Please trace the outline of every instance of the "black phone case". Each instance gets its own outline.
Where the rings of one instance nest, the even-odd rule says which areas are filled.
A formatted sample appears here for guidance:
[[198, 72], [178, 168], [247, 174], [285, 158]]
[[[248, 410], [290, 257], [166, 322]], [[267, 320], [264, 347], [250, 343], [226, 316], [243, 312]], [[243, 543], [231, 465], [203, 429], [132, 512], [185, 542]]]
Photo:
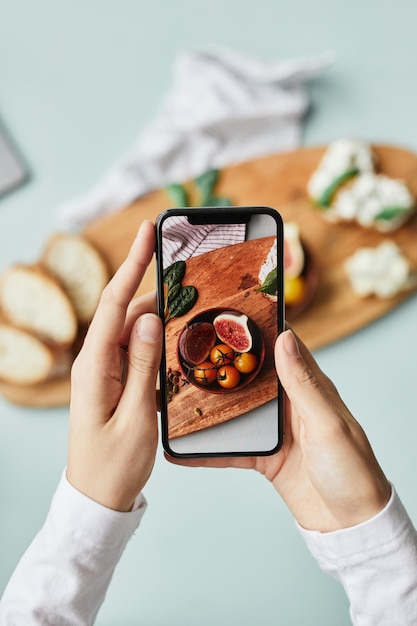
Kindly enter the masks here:
[[[169, 405], [172, 400], [172, 390], [174, 385], [178, 386], [180, 397], [180, 386], [190, 384], [191, 373], [179, 366], [171, 372], [167, 371], [167, 357], [167, 347], [166, 342], [168, 323], [166, 323], [167, 309], [167, 291], [184, 289], [173, 268], [171, 277], [166, 275], [167, 268], [163, 268], [163, 228], [169, 218], [187, 218], [187, 223], [202, 229], [216, 225], [241, 225], [246, 228], [254, 216], [270, 216], [274, 221], [277, 244], [277, 292], [276, 315], [276, 333], [280, 333], [284, 327], [283, 266], [283, 224], [281, 216], [276, 210], [269, 207], [248, 207], [201, 207], [168, 209], [159, 215], [156, 221], [156, 255], [158, 312], [164, 323], [164, 342], [160, 373], [161, 429], [163, 448], [168, 455], [178, 458], [248, 456], [264, 456], [273, 454], [281, 448], [284, 437], [284, 409], [283, 392], [280, 382], [276, 376], [277, 396], [272, 403], [276, 412], [277, 436], [273, 446], [267, 449], [259, 449], [248, 441], [242, 449], [237, 449], [231, 445], [229, 450], [222, 442], [222, 449], [188, 449], [180, 452], [174, 449], [169, 436]], [[186, 314], [178, 316], [183, 318], [184, 329], [189, 329], [188, 319], [193, 318], [193, 307]], [[215, 315], [222, 307], [215, 307], [200, 315]], [[253, 329], [248, 333], [256, 338], [256, 325], [250, 318], [248, 324], [253, 323]], [[169, 290], [164, 282], [164, 272], [166, 281], [172, 281]], [[177, 357], [180, 361], [181, 351], [179, 347]], [[251, 267], [251, 259], [248, 259], [248, 271]], [[200, 388], [206, 391], [204, 380]], [[249, 384], [246, 390], [242, 389], [240, 393], [246, 393], [249, 389]], [[193, 411], [198, 413], [199, 407], [192, 407]], [[191, 384], [198, 385], [193, 377]], [[196, 376], [197, 365], [192, 373]], [[208, 393], [214, 391], [207, 386]], [[177, 286], [172, 290], [172, 283]]]

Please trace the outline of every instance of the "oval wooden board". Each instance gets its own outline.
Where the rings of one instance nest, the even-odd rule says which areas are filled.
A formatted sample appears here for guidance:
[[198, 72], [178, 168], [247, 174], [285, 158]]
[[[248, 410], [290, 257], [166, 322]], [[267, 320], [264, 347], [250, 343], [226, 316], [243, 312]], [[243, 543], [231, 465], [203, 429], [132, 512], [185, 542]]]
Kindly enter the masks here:
[[[325, 146], [302, 149], [287, 153], [281, 153], [223, 168], [216, 190], [217, 195], [230, 197], [234, 205], [267, 205], [275, 208], [282, 214], [284, 221], [297, 221], [303, 239], [316, 259], [320, 273], [319, 285], [314, 298], [307, 310], [293, 321], [292, 325], [310, 349], [315, 350], [351, 334], [386, 314], [411, 295], [410, 291], [386, 300], [373, 298], [361, 299], [354, 294], [347, 280], [343, 267], [343, 261], [358, 248], [364, 246], [374, 247], [389, 237], [370, 229], [364, 229], [354, 225], [327, 223], [313, 207], [307, 196], [306, 185], [325, 150]], [[84, 235], [100, 250], [114, 273], [124, 259], [143, 219], [147, 218], [154, 221], [158, 213], [172, 206], [165, 190], [158, 190], [141, 198], [125, 208], [96, 220], [85, 228]], [[65, 405], [69, 403], [69, 383], [65, 381], [53, 381], [38, 386], [17, 388], [2, 384], [0, 391], [5, 398], [18, 404], [37, 407]], [[392, 177], [404, 179], [417, 199], [417, 155], [403, 148], [389, 145], [372, 145], [378, 161], [378, 171]], [[417, 213], [412, 220], [389, 238], [398, 243], [414, 268], [417, 268]], [[146, 293], [155, 289], [155, 267], [150, 265], [138, 293]]]

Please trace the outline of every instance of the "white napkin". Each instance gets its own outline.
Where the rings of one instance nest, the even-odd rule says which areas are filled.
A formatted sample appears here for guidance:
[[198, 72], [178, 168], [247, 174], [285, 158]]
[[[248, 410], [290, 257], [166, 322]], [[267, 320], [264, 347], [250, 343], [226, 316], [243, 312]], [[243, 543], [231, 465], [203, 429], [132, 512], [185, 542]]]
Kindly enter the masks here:
[[175, 61], [172, 86], [165, 98], [155, 119], [139, 138], [130, 153], [112, 167], [88, 193], [66, 204], [59, 209], [58, 216], [69, 226], [78, 227], [97, 217], [125, 206], [144, 194], [172, 182], [180, 183], [197, 176], [212, 168], [218, 168], [272, 153], [296, 149], [301, 143], [302, 120], [308, 110], [309, 102], [306, 83], [334, 62], [330, 52], [308, 59], [263, 61], [225, 50], [180, 53]]

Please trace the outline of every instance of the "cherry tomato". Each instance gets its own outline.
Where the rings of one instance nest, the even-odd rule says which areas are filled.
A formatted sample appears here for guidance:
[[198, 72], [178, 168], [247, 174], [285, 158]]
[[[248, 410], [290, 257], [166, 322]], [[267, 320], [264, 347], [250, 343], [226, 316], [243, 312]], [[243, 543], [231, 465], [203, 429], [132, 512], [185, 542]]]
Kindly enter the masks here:
[[258, 360], [255, 354], [251, 352], [246, 352], [237, 355], [234, 361], [234, 366], [239, 372], [244, 374], [248, 374], [254, 371], [258, 364]]
[[233, 362], [235, 355], [234, 350], [225, 344], [217, 344], [211, 349], [209, 358], [211, 362], [216, 366], [227, 365]]
[[197, 382], [204, 385], [210, 385], [216, 380], [217, 376], [217, 371], [214, 367], [213, 363], [209, 361], [205, 361], [200, 364], [194, 369], [194, 377]]
[[223, 387], [227, 389], [231, 389], [235, 387], [239, 384], [240, 380], [240, 375], [236, 368], [231, 365], [226, 365], [219, 368], [217, 376], [217, 380], [219, 384]]

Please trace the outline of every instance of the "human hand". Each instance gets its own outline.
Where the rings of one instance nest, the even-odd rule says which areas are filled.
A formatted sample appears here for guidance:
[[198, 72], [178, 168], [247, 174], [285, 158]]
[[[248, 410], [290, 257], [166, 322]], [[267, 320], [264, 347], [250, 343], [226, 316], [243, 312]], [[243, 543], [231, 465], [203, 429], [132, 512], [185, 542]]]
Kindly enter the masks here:
[[291, 330], [287, 330], [278, 337], [275, 348], [275, 359], [278, 374], [286, 393], [286, 437], [282, 449], [272, 456], [192, 459], [181, 460], [167, 457], [173, 463], [191, 466], [252, 468], [262, 473], [271, 481], [286, 503], [300, 525], [306, 529], [327, 532], [350, 527], [371, 518], [384, 507], [390, 496], [391, 488], [376, 459], [364, 432], [341, 399], [334, 385], [320, 369], [304, 344], [296, 338]]
[[126, 259], [104, 290], [98, 308], [87, 333], [84, 344], [73, 365], [71, 377], [71, 396], [67, 477], [74, 487], [92, 499], [109, 508], [120, 511], [130, 510], [138, 493], [142, 490], [152, 471], [158, 439], [156, 391], [156, 381], [162, 352], [162, 324], [156, 313], [155, 294], [133, 299], [153, 254], [155, 243], [154, 225], [146, 220], [142, 225]]

